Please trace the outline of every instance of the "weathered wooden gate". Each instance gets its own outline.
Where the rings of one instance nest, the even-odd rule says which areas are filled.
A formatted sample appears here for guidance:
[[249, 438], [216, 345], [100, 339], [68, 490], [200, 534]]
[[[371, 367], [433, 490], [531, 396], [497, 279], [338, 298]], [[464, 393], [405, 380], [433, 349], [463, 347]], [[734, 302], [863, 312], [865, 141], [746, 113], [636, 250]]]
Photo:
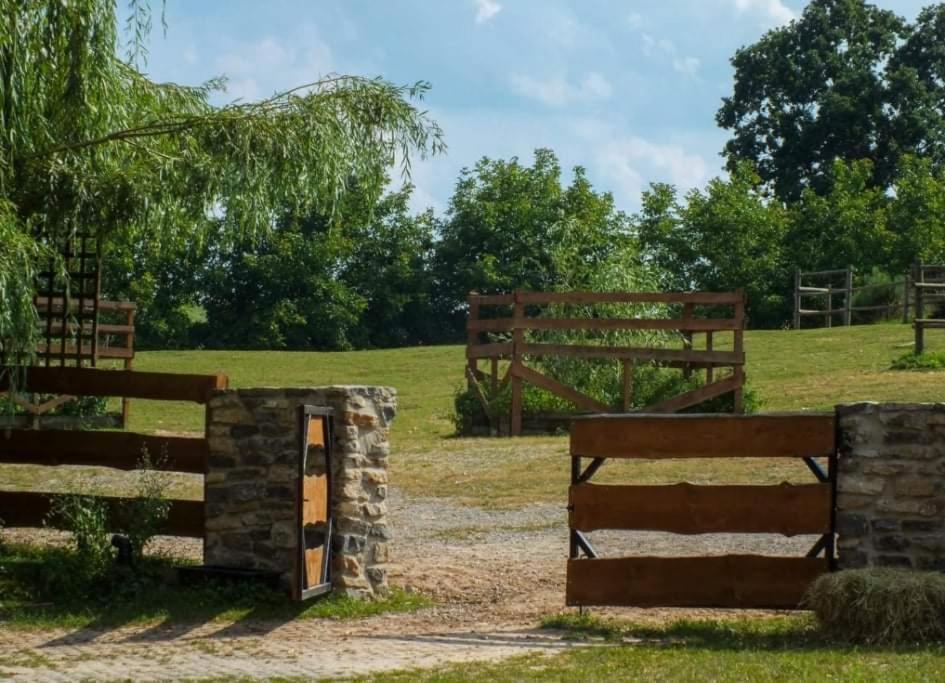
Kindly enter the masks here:
[[327, 593], [331, 590], [330, 578], [332, 517], [331, 512], [331, 453], [332, 409], [303, 405], [300, 409], [302, 450], [299, 466], [297, 505], [298, 527], [298, 551], [293, 594], [295, 600], [303, 600]]
[[[836, 481], [835, 420], [833, 414], [775, 414], [767, 415], [601, 415], [575, 418], [570, 432], [572, 471], [569, 498], [570, 553], [567, 569], [566, 601], [568, 605], [673, 606], [763, 608], [797, 608], [807, 588], [817, 576], [834, 568], [834, 505]], [[589, 481], [608, 458], [802, 458], [816, 477], [817, 483], [765, 485], [597, 485]], [[647, 530], [684, 534], [737, 533], [821, 534], [805, 557], [779, 557], [747, 554], [685, 557], [644, 556], [600, 558], [584, 533], [602, 529]], [[592, 458], [585, 468], [581, 458]], [[826, 459], [826, 471], [817, 459]]]

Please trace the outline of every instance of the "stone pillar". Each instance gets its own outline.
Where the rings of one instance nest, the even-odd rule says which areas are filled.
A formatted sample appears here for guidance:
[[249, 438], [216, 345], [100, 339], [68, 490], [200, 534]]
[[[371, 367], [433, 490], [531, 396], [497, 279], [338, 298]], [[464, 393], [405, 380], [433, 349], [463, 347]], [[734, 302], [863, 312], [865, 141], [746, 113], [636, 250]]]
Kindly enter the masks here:
[[839, 447], [837, 508], [838, 562], [841, 569], [875, 566], [909, 567], [926, 570], [945, 570], [945, 408], [945, 404], [889, 404], [862, 403], [837, 407]]
[[373, 597], [387, 592], [388, 543], [392, 535], [387, 523], [388, 429], [395, 412], [396, 393], [392, 388], [360, 386], [335, 386], [299, 389], [260, 388], [217, 391], [207, 405], [209, 456], [205, 487], [205, 524], [204, 563], [210, 565], [279, 572], [287, 588], [295, 562], [298, 532], [295, 509], [301, 441], [298, 407], [305, 404], [334, 409], [334, 434], [332, 459], [333, 533], [332, 583], [335, 590], [356, 597]]

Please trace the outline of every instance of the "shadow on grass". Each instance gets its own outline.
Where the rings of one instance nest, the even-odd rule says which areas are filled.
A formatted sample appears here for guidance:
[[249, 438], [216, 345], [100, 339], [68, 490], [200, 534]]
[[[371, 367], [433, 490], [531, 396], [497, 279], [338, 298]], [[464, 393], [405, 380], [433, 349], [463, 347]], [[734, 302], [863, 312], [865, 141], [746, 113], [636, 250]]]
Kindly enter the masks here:
[[53, 638], [45, 644], [50, 647], [83, 644], [128, 627], [132, 627], [124, 638], [125, 642], [152, 642], [178, 639], [200, 629], [202, 637], [225, 638], [265, 634], [292, 620], [327, 618], [341, 619], [366, 617], [387, 612], [411, 611], [430, 605], [429, 601], [421, 596], [395, 591], [386, 599], [368, 602], [331, 594], [314, 602], [294, 603], [284, 593], [257, 582], [226, 582], [210, 581], [184, 586], [176, 583], [175, 560], [164, 558], [149, 558], [133, 571], [112, 571], [106, 579], [84, 584], [78, 580], [63, 591], [63, 586], [49, 584], [50, 564], [62, 560], [62, 551], [26, 546], [8, 546], [0, 549], [0, 626], [33, 630], [68, 629], [67, 633]]
[[888, 652], [933, 651], [945, 656], [945, 643], [924, 643], [912, 645], [863, 646], [823, 633], [811, 614], [799, 613], [791, 616], [772, 617], [766, 616], [700, 620], [682, 619], [661, 625], [649, 625], [614, 619], [607, 619], [587, 614], [563, 614], [545, 619], [542, 624], [543, 628], [561, 631], [573, 639], [601, 639], [609, 641], [628, 641], [640, 644], [689, 650], [786, 652], [813, 651], [850, 652]]

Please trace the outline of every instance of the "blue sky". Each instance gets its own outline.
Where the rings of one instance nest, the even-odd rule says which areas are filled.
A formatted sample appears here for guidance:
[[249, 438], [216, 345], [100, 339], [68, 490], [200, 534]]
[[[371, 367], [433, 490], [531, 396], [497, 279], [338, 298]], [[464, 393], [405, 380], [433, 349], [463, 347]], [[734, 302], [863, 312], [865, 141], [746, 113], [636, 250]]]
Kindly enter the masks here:
[[[683, 189], [701, 185], [721, 171], [720, 149], [727, 137], [713, 122], [721, 98], [730, 92], [732, 71], [728, 61], [738, 47], [756, 41], [765, 31], [798, 16], [805, 3], [799, 0], [574, 0], [166, 0], [167, 33], [154, 31], [147, 68], [153, 78], [193, 84], [221, 74], [229, 77], [229, 89], [223, 100], [260, 98], [333, 72], [384, 77], [399, 84], [427, 80], [434, 86], [425, 104], [445, 130], [448, 153], [414, 165], [414, 208], [445, 210], [460, 169], [485, 156], [529, 160], [536, 147], [554, 148], [566, 170], [582, 164], [597, 189], [612, 191], [620, 208], [631, 211], [638, 209], [640, 192], [651, 182], [671, 182]], [[912, 19], [929, 0], [880, 0], [874, 3]]]

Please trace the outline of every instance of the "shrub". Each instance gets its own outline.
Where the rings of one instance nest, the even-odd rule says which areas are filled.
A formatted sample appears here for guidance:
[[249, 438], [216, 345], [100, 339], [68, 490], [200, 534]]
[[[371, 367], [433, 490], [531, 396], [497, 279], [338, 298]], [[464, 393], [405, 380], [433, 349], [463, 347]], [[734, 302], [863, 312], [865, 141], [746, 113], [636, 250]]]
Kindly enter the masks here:
[[[870, 286], [870, 289], [859, 291], [855, 293], [851, 302], [854, 307], [864, 307], [892, 305], [892, 315], [897, 315], [897, 309], [901, 312], [903, 289], [903, 285], [895, 282], [893, 278], [879, 268], [875, 268], [865, 276], [860, 286]], [[883, 309], [873, 311], [853, 311], [853, 322], [873, 322], [888, 317]]]
[[945, 369], [945, 352], [928, 352], [920, 354], [909, 352], [898, 358], [891, 364], [890, 369], [897, 370], [936, 370]]
[[873, 568], [869, 569], [847, 570], [821, 576], [810, 588], [805, 599], [806, 604], [815, 614], [819, 623], [827, 634], [838, 639], [854, 643], [891, 645], [929, 642], [945, 640], [945, 574], [901, 569]]
[[77, 494], [52, 496], [50, 511], [46, 521], [48, 525], [71, 533], [74, 547], [71, 552], [63, 551], [57, 561], [44, 564], [41, 581], [46, 591], [72, 595], [105, 578], [112, 564], [114, 553], [108, 528], [108, 505], [101, 499], [92, 496]]
[[147, 448], [142, 448], [142, 455], [137, 464], [138, 478], [135, 498], [121, 501], [117, 516], [117, 530], [129, 539], [133, 563], [137, 563], [141, 558], [147, 545], [158, 533], [166, 521], [170, 510], [170, 502], [165, 495], [170, 482], [165, 472], [155, 469], [167, 460], [166, 449], [157, 460], [153, 460]]

